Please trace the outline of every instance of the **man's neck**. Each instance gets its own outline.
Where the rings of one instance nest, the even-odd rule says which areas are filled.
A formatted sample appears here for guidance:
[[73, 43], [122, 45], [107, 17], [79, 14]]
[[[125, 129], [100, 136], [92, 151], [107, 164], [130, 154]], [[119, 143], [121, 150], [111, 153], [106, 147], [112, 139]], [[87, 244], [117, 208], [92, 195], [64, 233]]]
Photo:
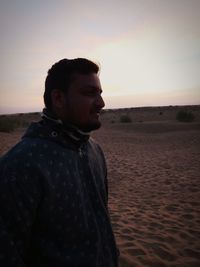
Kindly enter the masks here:
[[69, 123], [64, 122], [60, 119], [53, 113], [47, 109], [45, 107], [41, 115], [43, 119], [44, 120], [53, 123], [53, 124], [58, 126], [65, 134], [71, 138], [76, 141], [86, 141], [88, 140], [90, 136], [90, 132], [87, 132], [83, 131], [77, 127]]

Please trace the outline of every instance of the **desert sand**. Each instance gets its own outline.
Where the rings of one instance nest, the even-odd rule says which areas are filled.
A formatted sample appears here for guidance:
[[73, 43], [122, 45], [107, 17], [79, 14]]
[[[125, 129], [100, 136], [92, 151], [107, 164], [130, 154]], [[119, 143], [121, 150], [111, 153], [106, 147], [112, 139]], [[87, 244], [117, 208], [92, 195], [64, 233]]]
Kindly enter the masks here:
[[[93, 133], [93, 137], [100, 143], [104, 151], [108, 167], [109, 193], [109, 206], [112, 223], [120, 253], [120, 262], [123, 267], [139, 267], [143, 266], [156, 267], [200, 267], [200, 107], [194, 110], [196, 119], [193, 123], [181, 123], [175, 120], [176, 109], [163, 108], [141, 109], [110, 111], [102, 115], [103, 126], [100, 130]], [[9, 148], [19, 140], [25, 129], [19, 129], [12, 133], [0, 133], [1, 142], [0, 155], [4, 154]], [[119, 123], [118, 117], [124, 112], [128, 112], [132, 119], [132, 123]]]

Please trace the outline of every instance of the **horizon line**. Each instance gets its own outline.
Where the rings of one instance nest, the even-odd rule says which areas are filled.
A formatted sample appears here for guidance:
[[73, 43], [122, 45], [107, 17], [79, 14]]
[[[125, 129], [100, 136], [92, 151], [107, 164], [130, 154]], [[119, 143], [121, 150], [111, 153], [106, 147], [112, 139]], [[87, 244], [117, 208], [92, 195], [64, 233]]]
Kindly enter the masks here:
[[[174, 104], [176, 105], [157, 105], [153, 106], [155, 105], [140, 106], [136, 106], [115, 108], [108, 108], [102, 109], [102, 114], [104, 111], [121, 110], [136, 109], [153, 108], [158, 108], [175, 107], [199, 107], [200, 105], [200, 104], [181, 104], [183, 105], [176, 104], [178, 105]], [[42, 109], [41, 111], [22, 112], [10, 113], [1, 113], [0, 111], [0, 116], [13, 115], [25, 114], [29, 114], [42, 113]]]

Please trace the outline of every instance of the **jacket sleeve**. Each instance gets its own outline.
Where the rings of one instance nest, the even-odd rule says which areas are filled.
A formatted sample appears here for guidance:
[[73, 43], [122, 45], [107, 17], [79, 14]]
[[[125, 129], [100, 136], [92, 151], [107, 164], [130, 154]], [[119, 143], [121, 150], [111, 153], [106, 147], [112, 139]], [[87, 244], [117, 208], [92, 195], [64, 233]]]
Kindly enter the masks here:
[[26, 260], [30, 237], [35, 218], [40, 197], [40, 192], [37, 180], [38, 178], [34, 168], [31, 169], [31, 165], [24, 161], [22, 163], [18, 162], [15, 164], [10, 160], [0, 162], [0, 266], [6, 266], [25, 267]]
[[6, 227], [6, 224], [2, 218], [1, 216], [0, 218], [0, 266], [7, 266], [25, 267], [25, 265], [22, 258], [19, 254], [12, 237], [10, 236], [9, 232]]

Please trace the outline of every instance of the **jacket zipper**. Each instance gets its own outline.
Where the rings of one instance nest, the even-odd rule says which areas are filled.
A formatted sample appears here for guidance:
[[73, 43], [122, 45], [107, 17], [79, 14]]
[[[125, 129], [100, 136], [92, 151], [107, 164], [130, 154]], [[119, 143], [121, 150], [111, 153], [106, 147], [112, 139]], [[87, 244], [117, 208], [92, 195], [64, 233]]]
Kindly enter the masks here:
[[81, 148], [79, 148], [78, 152], [80, 157], [82, 158], [83, 156], [83, 152]]

